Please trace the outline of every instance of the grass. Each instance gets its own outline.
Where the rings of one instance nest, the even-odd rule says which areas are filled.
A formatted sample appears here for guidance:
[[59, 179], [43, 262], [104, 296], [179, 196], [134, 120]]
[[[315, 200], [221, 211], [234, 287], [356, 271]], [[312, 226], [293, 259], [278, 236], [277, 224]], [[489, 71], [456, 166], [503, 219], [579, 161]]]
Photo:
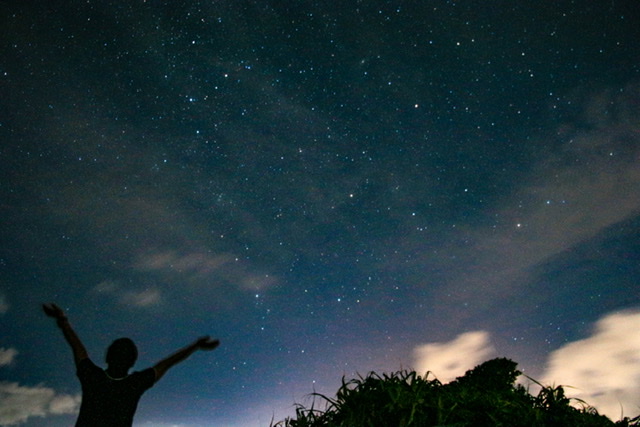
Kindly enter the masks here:
[[[500, 358], [487, 361], [448, 384], [443, 384], [428, 374], [422, 377], [413, 371], [404, 370], [389, 374], [378, 375], [372, 372], [368, 376], [347, 380], [343, 376], [341, 385], [334, 398], [312, 392], [313, 399], [310, 408], [297, 404], [295, 416], [272, 424], [271, 427], [482, 427], [577, 427], [640, 426], [639, 416], [633, 419], [626, 418], [615, 423], [584, 402], [566, 397], [563, 387], [543, 387], [535, 397], [521, 385], [516, 385], [515, 380], [522, 373], [516, 369], [517, 364], [509, 359]], [[320, 402], [322, 410], [316, 406]]]

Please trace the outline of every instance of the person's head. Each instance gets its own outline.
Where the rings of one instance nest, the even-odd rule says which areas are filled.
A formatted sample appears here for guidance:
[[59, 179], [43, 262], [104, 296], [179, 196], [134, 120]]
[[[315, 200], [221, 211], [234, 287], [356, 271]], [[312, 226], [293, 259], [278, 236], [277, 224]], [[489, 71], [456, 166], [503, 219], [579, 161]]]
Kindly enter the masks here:
[[106, 355], [106, 362], [110, 367], [127, 370], [132, 367], [137, 359], [138, 353], [135, 343], [130, 338], [118, 338], [108, 347]]

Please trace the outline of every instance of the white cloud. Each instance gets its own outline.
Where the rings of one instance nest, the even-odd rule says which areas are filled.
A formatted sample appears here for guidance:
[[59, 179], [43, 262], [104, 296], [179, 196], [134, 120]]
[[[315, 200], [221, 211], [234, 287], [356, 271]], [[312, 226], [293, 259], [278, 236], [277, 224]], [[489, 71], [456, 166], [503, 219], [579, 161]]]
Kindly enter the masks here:
[[54, 389], [42, 386], [33, 386], [35, 387], [22, 386], [17, 383], [1, 381], [0, 384], [0, 425], [16, 425], [24, 422], [31, 417], [45, 417], [49, 415], [69, 414], [73, 414], [78, 412], [81, 397], [78, 395], [57, 394]]
[[55, 395], [49, 404], [49, 410], [51, 414], [74, 414], [78, 412], [81, 401], [81, 394], [74, 395], [70, 395], [64, 394], [63, 395]]
[[461, 334], [453, 340], [445, 343], [430, 343], [418, 346], [414, 351], [416, 373], [423, 374], [430, 371], [441, 383], [447, 383], [486, 360], [493, 354], [494, 350], [490, 343], [489, 334], [484, 331], [475, 331]]
[[9, 348], [5, 349], [3, 346], [1, 349], [0, 347], [0, 366], [3, 366], [10, 365], [13, 361], [18, 352], [17, 350], [13, 348]]
[[[539, 380], [543, 385], [564, 385], [567, 396], [581, 399], [615, 421], [622, 416], [634, 417], [640, 413], [640, 311], [622, 311], [607, 315], [596, 323], [593, 334], [585, 339], [569, 343], [549, 355], [546, 370]], [[484, 331], [475, 331], [461, 334], [451, 341], [443, 343], [431, 343], [418, 346], [414, 351], [416, 372], [423, 374], [429, 371], [444, 384], [463, 374], [470, 369], [492, 357], [494, 350], [490, 344], [490, 335]]]
[[585, 339], [569, 343], [551, 354], [542, 383], [550, 385], [568, 385], [565, 391], [568, 396], [583, 399], [589, 404], [597, 408], [599, 412], [613, 419], [619, 419], [622, 409], [625, 416], [636, 416], [640, 411], [640, 312], [617, 312], [609, 315], [598, 321], [593, 334]]

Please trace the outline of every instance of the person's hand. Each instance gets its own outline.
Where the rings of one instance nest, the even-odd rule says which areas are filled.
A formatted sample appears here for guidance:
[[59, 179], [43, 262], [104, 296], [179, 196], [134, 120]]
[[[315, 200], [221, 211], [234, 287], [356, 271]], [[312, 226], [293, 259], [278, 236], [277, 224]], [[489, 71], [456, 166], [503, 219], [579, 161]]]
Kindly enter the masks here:
[[66, 320], [66, 316], [64, 312], [60, 307], [53, 303], [49, 303], [51, 304], [43, 304], [43, 309], [46, 315], [55, 319], [59, 321], [64, 320]]
[[212, 350], [218, 347], [220, 343], [218, 339], [212, 339], [208, 336], [206, 336], [199, 338], [196, 342], [196, 346], [198, 349], [207, 350]]

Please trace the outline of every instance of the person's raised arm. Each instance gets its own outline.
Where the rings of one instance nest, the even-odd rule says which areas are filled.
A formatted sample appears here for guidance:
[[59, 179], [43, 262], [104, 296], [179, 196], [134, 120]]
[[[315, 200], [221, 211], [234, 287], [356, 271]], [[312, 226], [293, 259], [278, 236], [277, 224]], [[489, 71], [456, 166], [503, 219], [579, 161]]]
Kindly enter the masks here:
[[88, 354], [86, 349], [81, 341], [71, 326], [63, 310], [55, 304], [51, 303], [49, 304], [43, 304], [43, 309], [46, 315], [56, 320], [58, 326], [61, 330], [66, 340], [72, 349], [76, 366], [78, 365], [81, 360], [88, 358]]
[[210, 337], [206, 336], [200, 338], [191, 344], [181, 349], [169, 356], [158, 362], [153, 368], [155, 372], [157, 381], [165, 374], [168, 369], [189, 357], [193, 353], [198, 350], [212, 350], [219, 346], [219, 340], [212, 340]]

